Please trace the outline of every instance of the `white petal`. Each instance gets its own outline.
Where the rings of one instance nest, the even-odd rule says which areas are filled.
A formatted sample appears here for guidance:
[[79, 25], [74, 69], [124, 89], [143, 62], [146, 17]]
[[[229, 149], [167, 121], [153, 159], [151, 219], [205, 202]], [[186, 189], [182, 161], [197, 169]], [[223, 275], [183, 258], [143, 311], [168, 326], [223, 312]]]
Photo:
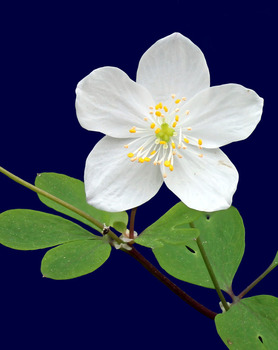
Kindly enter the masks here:
[[95, 70], [78, 83], [76, 90], [76, 110], [78, 119], [81, 125], [88, 130], [99, 131], [113, 137], [133, 137], [128, 131], [134, 126], [145, 127], [144, 117], [148, 116], [150, 106], [154, 104], [153, 100], [149, 92], [143, 87], [131, 80], [124, 72], [117, 68], [113, 67], [104, 67]]
[[[127, 156], [128, 150], [124, 148], [124, 145], [129, 143], [132, 139], [118, 139], [105, 136], [97, 144], [87, 158], [85, 170], [85, 189], [88, 203], [95, 207], [106, 211], [113, 212], [122, 211], [136, 207], [146, 202], [150, 199], [157, 193], [163, 182], [159, 167], [155, 167], [152, 163], [146, 163], [140, 164], [137, 162], [132, 162]], [[138, 146], [140, 146], [140, 140], [134, 142], [138, 142]]]
[[231, 205], [233, 195], [236, 189], [238, 181], [238, 172], [226, 155], [219, 149], [212, 149], [202, 150], [203, 157], [199, 158], [200, 150], [196, 147], [189, 147], [182, 153], [183, 159], [175, 158], [174, 165], [174, 170], [170, 172], [165, 180], [167, 187], [179, 197], [181, 201], [191, 208], [202, 211], [208, 212], [226, 209]]
[[[190, 110], [189, 116], [184, 119], [183, 127], [189, 126], [193, 128], [189, 135], [203, 140], [203, 147], [212, 148], [217, 148], [232, 142], [242, 140], [248, 137], [252, 132], [260, 120], [263, 106], [263, 99], [258, 96], [254, 91], [237, 84], [228, 84], [224, 85], [212, 87], [202, 91], [187, 102], [183, 109]], [[184, 113], [181, 109], [180, 114]]]
[[209, 71], [202, 51], [191, 41], [179, 33], [175, 33], [159, 40], [145, 52], [140, 61], [137, 73], [137, 82], [147, 88], [151, 93], [156, 102], [162, 102], [164, 105], [171, 94], [176, 94], [176, 98], [186, 97], [187, 100], [203, 89], [208, 88], [210, 84]]

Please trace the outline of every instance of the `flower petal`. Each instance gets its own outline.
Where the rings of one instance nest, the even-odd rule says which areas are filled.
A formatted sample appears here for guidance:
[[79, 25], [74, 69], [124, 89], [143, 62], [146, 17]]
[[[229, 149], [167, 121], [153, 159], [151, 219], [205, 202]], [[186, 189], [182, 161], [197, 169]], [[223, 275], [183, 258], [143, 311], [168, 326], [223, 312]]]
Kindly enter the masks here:
[[76, 90], [76, 110], [78, 119], [82, 127], [94, 131], [99, 131], [113, 137], [132, 137], [129, 131], [133, 126], [144, 127], [144, 117], [148, 116], [150, 106], [154, 104], [153, 100], [149, 92], [143, 87], [131, 80], [124, 72], [117, 68], [113, 67], [104, 67], [95, 70], [78, 83]]
[[[157, 193], [163, 182], [159, 167], [156, 167], [150, 163], [139, 164], [138, 162], [131, 162], [127, 155], [127, 149], [124, 148], [124, 145], [129, 143], [131, 139], [118, 139], [105, 136], [97, 144], [87, 158], [85, 170], [85, 189], [88, 203], [96, 208], [111, 212], [118, 212], [136, 207], [146, 202], [150, 199]], [[140, 139], [135, 141], [140, 145]]]
[[[263, 106], [263, 99], [258, 96], [254, 91], [237, 84], [227, 84], [209, 88], [202, 91], [185, 104], [183, 108], [190, 111], [183, 124], [184, 129], [187, 125], [193, 128], [189, 135], [203, 140], [203, 147], [212, 148], [217, 148], [232, 142], [242, 140], [248, 137], [252, 132], [260, 120]], [[184, 113], [181, 109], [180, 114]]]
[[185, 97], [188, 99], [200, 91], [210, 86], [209, 71], [202, 51], [191, 41], [179, 33], [173, 33], [173, 34], [159, 40], [144, 53], [139, 63], [137, 74], [137, 82], [147, 88], [151, 93], [156, 102], [161, 102], [165, 104], [172, 94], [176, 94], [177, 98]]
[[175, 158], [174, 169], [164, 180], [168, 188], [179, 197], [181, 201], [191, 208], [202, 211], [208, 212], [226, 209], [231, 205], [233, 195], [236, 189], [238, 181], [238, 172], [227, 156], [219, 149], [206, 149], [202, 150], [202, 159], [198, 155], [199, 151], [197, 147], [193, 147], [188, 146], [187, 150], [183, 150], [183, 159]]

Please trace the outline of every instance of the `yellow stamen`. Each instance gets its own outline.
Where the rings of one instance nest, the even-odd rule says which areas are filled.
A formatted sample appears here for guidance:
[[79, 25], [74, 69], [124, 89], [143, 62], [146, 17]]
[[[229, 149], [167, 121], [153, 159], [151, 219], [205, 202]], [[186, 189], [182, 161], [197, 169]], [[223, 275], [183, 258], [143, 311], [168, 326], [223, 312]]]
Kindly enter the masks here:
[[155, 114], [156, 116], [160, 117], [162, 113], [160, 111], [156, 111]]
[[177, 148], [176, 147], [175, 143], [173, 141], [171, 144], [173, 149]]
[[166, 141], [161, 140], [159, 143], [164, 145], [165, 143], [166, 145]]
[[144, 161], [149, 162], [150, 160], [150, 158], [149, 157], [145, 157], [144, 160]]
[[163, 175], [163, 178], [167, 178], [167, 174], [165, 172]]
[[164, 106], [163, 108], [165, 112], [168, 112], [168, 110], [167, 106]]
[[201, 146], [203, 142], [202, 141], [200, 138], [198, 141], [198, 145]]
[[170, 171], [173, 171], [174, 169], [173, 165], [170, 165], [169, 167]]
[[182, 97], [182, 100], [185, 101], [186, 101], [186, 97]]
[[144, 117], [144, 121], [148, 121], [148, 118], [146, 117]]
[[181, 100], [182, 99], [179, 99], [175, 100], [175, 103], [178, 104]]
[[125, 146], [123, 147], [127, 149], [129, 146], [127, 145], [123, 145]]
[[162, 102], [161, 102], [159, 103], [155, 106], [156, 111], [157, 110], [162, 108]]
[[176, 127], [177, 123], [176, 120], [174, 123], [173, 121], [172, 127]]
[[185, 114], [188, 115], [189, 115], [190, 111], [188, 110], [186, 110]]
[[152, 123], [150, 126], [151, 129], [154, 129], [155, 127], [155, 123]]
[[187, 130], [190, 131], [193, 129], [191, 127], [187, 127]]
[[171, 164], [169, 160], [166, 160], [164, 163], [164, 164], [166, 167], [170, 167]]
[[175, 94], [171, 94], [171, 97], [174, 99], [176, 95]]
[[156, 152], [154, 149], [150, 154], [150, 155], [154, 155]]
[[201, 158], [203, 158], [203, 154], [201, 154], [197, 155]]
[[175, 121], [178, 122], [179, 120], [179, 116], [177, 114], [175, 117]]
[[140, 163], [144, 163], [144, 159], [140, 157], [138, 161]]
[[155, 107], [151, 106], [148, 108], [152, 110], [152, 109]]
[[129, 153], [126, 155], [130, 158], [134, 157], [134, 154], [133, 153]]
[[189, 143], [189, 140], [186, 138], [184, 138], [184, 142]]
[[149, 114], [151, 115], [155, 112], [152, 111], [150, 111]]
[[158, 128], [155, 130], [155, 134], [158, 134], [161, 130], [162, 129]]
[[134, 127], [130, 129], [129, 132], [132, 133], [136, 133], [136, 128]]

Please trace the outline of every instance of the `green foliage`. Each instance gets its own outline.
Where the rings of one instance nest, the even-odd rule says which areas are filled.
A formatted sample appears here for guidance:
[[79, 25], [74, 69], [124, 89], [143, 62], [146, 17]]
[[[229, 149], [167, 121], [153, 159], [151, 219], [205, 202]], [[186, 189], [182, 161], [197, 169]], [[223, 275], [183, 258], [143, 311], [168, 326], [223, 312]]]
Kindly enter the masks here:
[[[226, 210], [210, 213], [205, 213], [193, 211], [185, 206], [184, 204], [178, 203], [154, 224], [147, 228], [142, 236], [144, 245], [153, 247], [153, 251], [161, 267], [176, 278], [205, 287], [214, 288], [208, 273], [195, 239], [200, 236], [213, 269], [220, 286], [224, 291], [229, 291], [235, 274], [243, 256], [245, 244], [244, 239], [244, 227], [241, 217], [236, 209], [233, 206]], [[158, 244], [154, 239], [155, 234], [160, 238]], [[180, 241], [177, 237], [180, 231], [181, 237]], [[142, 243], [138, 238], [135, 242]], [[195, 226], [195, 233], [191, 228]], [[173, 241], [170, 240], [173, 232]], [[177, 231], [177, 227], [181, 229]]]
[[[81, 210], [88, 214], [102, 223], [104, 223], [108, 226], [111, 226], [120, 232], [124, 232], [126, 228], [128, 220], [127, 212], [109, 213], [95, 208], [89, 205], [86, 200], [84, 187], [84, 183], [79, 180], [62, 174], [52, 173], [41, 173], [36, 177], [35, 184], [38, 187], [59, 198]], [[42, 202], [49, 207], [78, 220], [88, 225], [101, 232], [102, 230], [89, 221], [76, 213], [49, 199], [41, 195], [38, 195]]]
[[188, 224], [198, 218], [202, 213], [187, 207], [181, 202], [180, 202], [174, 206], [153, 224], [146, 229], [136, 240], [136, 243], [153, 249], [155, 248], [162, 247], [169, 244], [172, 245], [182, 245], [186, 244], [190, 242], [199, 235], [199, 230], [189, 227], [188, 228]]
[[42, 261], [41, 268], [42, 274], [46, 277], [59, 280], [70, 279], [90, 273], [99, 268], [110, 256], [111, 248], [104, 240], [84, 240], [82, 241], [70, 242], [54, 248], [48, 251], [45, 255]]
[[79, 240], [86, 240], [99, 238], [76, 224], [58, 216], [32, 210], [18, 209], [13, 210], [9, 210], [0, 214], [0, 243], [10, 248], [22, 250], [32, 250], [50, 247], [63, 243]]
[[262, 295], [244, 299], [243, 299], [231, 307], [229, 311], [216, 316], [215, 322], [218, 333], [223, 341], [229, 349], [238, 350], [261, 350], [266, 349], [271, 350], [278, 349], [278, 298], [267, 295]]

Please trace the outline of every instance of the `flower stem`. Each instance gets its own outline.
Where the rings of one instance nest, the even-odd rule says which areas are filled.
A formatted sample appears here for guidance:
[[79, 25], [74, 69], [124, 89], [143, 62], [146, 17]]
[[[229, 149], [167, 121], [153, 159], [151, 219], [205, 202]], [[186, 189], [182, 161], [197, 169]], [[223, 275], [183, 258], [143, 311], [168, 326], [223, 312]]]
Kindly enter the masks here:
[[[208, 257], [205, 250], [202, 242], [200, 238], [200, 236], [198, 236], [198, 237], [196, 240], [197, 244], [205, 264], [213, 284], [218, 295], [222, 303], [222, 304], [226, 311], [230, 310], [229, 309], [229, 307], [225, 299], [218, 282], [215, 274], [212, 267]], [[195, 228], [195, 227], [194, 223], [190, 223], [191, 228]]]
[[276, 260], [274, 260], [270, 266], [254, 281], [240, 293], [237, 297], [237, 301], [241, 299], [253, 288], [268, 274], [275, 268], [278, 264]]
[[[25, 181], [19, 177], [13, 174], [2, 167], [0, 167], [0, 172], [2, 173], [14, 181], [31, 190], [41, 195], [46, 197], [51, 200], [59, 204], [76, 213], [89, 221], [102, 230], [103, 230], [104, 225], [100, 222], [85, 212], [64, 201], [57, 197]], [[123, 242], [110, 230], [109, 230], [107, 234], [114, 240], [115, 240], [119, 243]]]
[[130, 218], [129, 231], [129, 237], [130, 239], [134, 239], [134, 231], [135, 217], [137, 209], [137, 207], [131, 210]]
[[143, 256], [133, 247], [131, 251], [126, 251], [128, 254], [134, 258], [154, 276], [171, 290], [179, 297], [184, 301], [202, 314], [211, 319], [215, 318], [217, 314], [201, 304], [194, 299], [186, 293], [176, 285], [164, 275]]

